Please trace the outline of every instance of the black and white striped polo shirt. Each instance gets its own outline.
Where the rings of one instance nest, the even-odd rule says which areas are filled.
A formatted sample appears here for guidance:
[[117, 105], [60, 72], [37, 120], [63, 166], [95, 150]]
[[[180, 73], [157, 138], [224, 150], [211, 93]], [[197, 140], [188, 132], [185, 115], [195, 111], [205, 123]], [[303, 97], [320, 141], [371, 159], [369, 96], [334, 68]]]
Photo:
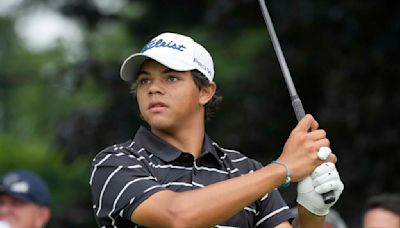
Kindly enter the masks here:
[[[236, 151], [221, 148], [206, 135], [204, 140], [202, 153], [196, 161], [191, 154], [181, 151], [161, 139], [142, 126], [136, 133], [134, 140], [109, 147], [99, 153], [93, 160], [90, 181], [92, 196], [93, 208], [97, 222], [100, 227], [136, 227], [134, 223], [129, 221], [132, 213], [139, 204], [155, 193], [167, 189], [178, 192], [201, 188], [210, 184], [247, 174], [262, 167], [260, 163], [247, 157]], [[273, 227], [294, 217], [276, 189], [259, 200], [251, 204], [222, 224], [216, 227]]]

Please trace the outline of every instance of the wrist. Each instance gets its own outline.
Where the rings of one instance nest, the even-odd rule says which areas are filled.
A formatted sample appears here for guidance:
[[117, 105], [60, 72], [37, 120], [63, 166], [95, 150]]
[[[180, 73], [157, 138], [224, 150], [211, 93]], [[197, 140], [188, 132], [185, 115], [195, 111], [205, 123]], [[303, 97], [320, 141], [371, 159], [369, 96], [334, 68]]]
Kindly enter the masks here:
[[304, 198], [299, 198], [296, 200], [299, 206], [300, 204], [304, 209], [304, 210], [308, 212], [307, 214], [312, 215], [319, 217], [321, 217], [327, 215], [329, 212], [329, 207], [323, 208], [317, 206], [312, 204], [311, 202], [304, 200]]
[[300, 227], [324, 227], [325, 221], [325, 216], [316, 215], [312, 213], [301, 205], [300, 204], [297, 206], [298, 212], [298, 222], [300, 225]]
[[285, 188], [289, 186], [291, 181], [291, 173], [289, 168], [285, 163], [274, 160], [270, 163], [273, 164], [283, 167], [285, 170], [285, 176], [283, 182], [278, 188]]

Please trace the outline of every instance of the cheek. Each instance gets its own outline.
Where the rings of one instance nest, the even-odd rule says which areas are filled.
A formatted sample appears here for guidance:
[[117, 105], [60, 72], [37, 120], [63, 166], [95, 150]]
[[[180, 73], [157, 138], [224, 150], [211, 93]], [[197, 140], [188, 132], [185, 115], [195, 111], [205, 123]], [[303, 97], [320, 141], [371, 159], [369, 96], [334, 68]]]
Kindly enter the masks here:
[[144, 97], [139, 94], [136, 95], [136, 100], [139, 107], [141, 113], [143, 113], [143, 110], [144, 112], [146, 106]]
[[31, 224], [35, 224], [38, 217], [38, 215], [35, 210], [34, 210], [30, 208], [20, 208], [13, 211], [15, 212], [14, 214], [16, 219], [15, 223], [19, 225], [16, 227], [29, 227], [33, 225]]
[[183, 105], [187, 103], [191, 100], [192, 100], [193, 94], [188, 88], [184, 88], [184, 87], [182, 88], [174, 88], [169, 91], [172, 91], [168, 94], [169, 100]]
[[188, 91], [183, 92], [185, 93], [180, 94], [177, 100], [179, 100], [180, 107], [178, 108], [182, 111], [187, 110], [192, 110], [196, 109], [201, 106], [199, 100], [199, 95], [196, 90], [192, 90]]

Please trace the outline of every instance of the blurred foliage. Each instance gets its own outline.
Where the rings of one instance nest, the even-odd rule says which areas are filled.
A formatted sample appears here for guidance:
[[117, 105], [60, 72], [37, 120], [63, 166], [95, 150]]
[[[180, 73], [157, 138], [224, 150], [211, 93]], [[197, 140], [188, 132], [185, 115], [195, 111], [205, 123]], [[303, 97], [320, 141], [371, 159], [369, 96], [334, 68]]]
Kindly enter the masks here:
[[[135, 99], [129, 93], [129, 86], [119, 79], [119, 67], [123, 60], [132, 53], [138, 51], [150, 38], [164, 31], [173, 31], [191, 36], [206, 46], [214, 58], [218, 91], [224, 98], [221, 108], [214, 119], [207, 123], [208, 134], [223, 146], [240, 150], [247, 155], [265, 163], [277, 157], [290, 131], [296, 124], [290, 101], [257, 1], [241, 0], [168, 1], [122, 0], [53, 1], [47, 0], [26, 0], [0, 19], [0, 173], [15, 168], [26, 168], [36, 171], [48, 181], [53, 195], [53, 216], [49, 227], [94, 227], [88, 183], [91, 158], [104, 147], [131, 138], [140, 124]], [[347, 187], [336, 207], [350, 227], [359, 227], [362, 204], [368, 196], [383, 192], [400, 192], [399, 182], [393, 179], [393, 173], [398, 173], [400, 126], [397, 116], [400, 110], [400, 88], [396, 83], [400, 68], [400, 27], [399, 2], [387, 0], [379, 1], [276, 1], [267, 2], [279, 38], [296, 86], [307, 112], [313, 114], [328, 133], [334, 151], [339, 157], [338, 168]], [[83, 35], [80, 44], [67, 44], [61, 40], [55, 46], [39, 51], [31, 50], [16, 32], [17, 20], [31, 9], [40, 6], [45, 6], [78, 23]], [[282, 192], [289, 205], [294, 205], [295, 185]]]

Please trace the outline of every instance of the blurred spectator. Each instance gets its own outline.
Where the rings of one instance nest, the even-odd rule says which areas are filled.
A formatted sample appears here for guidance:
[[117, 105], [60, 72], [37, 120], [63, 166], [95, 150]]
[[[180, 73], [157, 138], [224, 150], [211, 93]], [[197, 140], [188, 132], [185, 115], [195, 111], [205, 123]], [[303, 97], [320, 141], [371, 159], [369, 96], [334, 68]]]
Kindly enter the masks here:
[[[329, 212], [326, 216], [325, 223], [325, 227], [323, 228], [347, 228], [347, 227], [344, 221], [341, 217], [339, 213], [332, 208], [330, 208]], [[297, 207], [291, 209], [293, 213], [294, 213], [296, 218], [293, 220], [292, 224], [293, 228], [298, 228], [300, 227], [297, 220]]]
[[0, 178], [0, 227], [21, 228], [41, 228], [45, 226], [50, 217], [50, 210], [49, 206], [50, 200], [50, 196], [47, 184], [38, 176], [29, 171], [23, 170], [13, 170]]
[[382, 194], [370, 198], [367, 202], [364, 211], [363, 228], [400, 228], [400, 194]]

